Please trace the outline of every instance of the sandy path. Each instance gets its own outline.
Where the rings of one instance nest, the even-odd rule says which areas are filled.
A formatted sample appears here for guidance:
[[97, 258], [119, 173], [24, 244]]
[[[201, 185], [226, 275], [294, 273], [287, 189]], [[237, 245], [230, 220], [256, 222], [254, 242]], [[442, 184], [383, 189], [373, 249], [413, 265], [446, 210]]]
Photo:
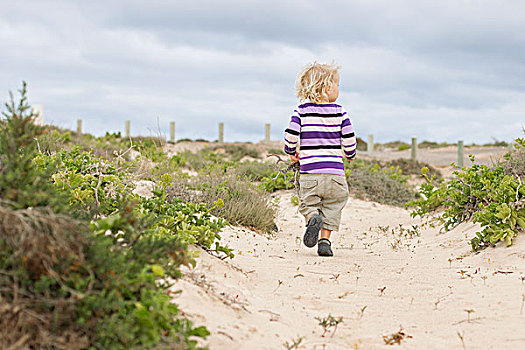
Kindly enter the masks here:
[[[299, 349], [382, 349], [391, 347], [382, 338], [401, 330], [412, 337], [401, 340], [401, 349], [463, 349], [461, 334], [466, 349], [525, 349], [525, 310], [520, 313], [525, 290], [525, 237], [519, 237], [511, 248], [498, 247], [473, 254], [467, 241], [477, 229], [473, 224], [464, 224], [452, 231], [440, 235], [435, 228], [418, 229], [420, 236], [409, 237], [413, 225], [421, 225], [421, 221], [412, 219], [407, 210], [351, 199], [344, 210], [341, 232], [333, 236], [334, 258], [319, 258], [314, 250], [300, 245], [304, 225], [301, 217], [290, 201], [291, 192], [280, 192], [278, 224], [281, 230], [274, 237], [268, 238], [245, 229], [233, 228], [223, 231], [223, 238], [236, 252], [235, 259], [223, 261], [202, 252], [196, 268], [188, 272], [172, 289], [183, 291], [174, 300], [196, 323], [206, 325], [213, 334], [208, 338], [210, 349], [286, 349], [283, 343], [304, 337]], [[334, 335], [330, 332], [325, 335], [316, 317], [322, 318], [330, 315], [343, 318]], [[397, 227], [393, 236], [391, 229], [400, 224], [405, 228], [402, 232]], [[473, 310], [469, 322], [466, 310]]]

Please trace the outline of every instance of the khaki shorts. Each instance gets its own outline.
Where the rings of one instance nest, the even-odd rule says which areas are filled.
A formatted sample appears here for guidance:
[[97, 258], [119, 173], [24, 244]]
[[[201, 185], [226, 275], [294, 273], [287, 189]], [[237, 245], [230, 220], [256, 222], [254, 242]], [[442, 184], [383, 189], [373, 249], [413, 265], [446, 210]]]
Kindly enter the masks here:
[[300, 187], [299, 196], [300, 202], [299, 211], [305, 218], [307, 224], [309, 219], [315, 214], [320, 214], [323, 219], [323, 228], [335, 231], [339, 229], [342, 211], [348, 199], [348, 187], [345, 176], [340, 175], [322, 174], [301, 174], [299, 179]]

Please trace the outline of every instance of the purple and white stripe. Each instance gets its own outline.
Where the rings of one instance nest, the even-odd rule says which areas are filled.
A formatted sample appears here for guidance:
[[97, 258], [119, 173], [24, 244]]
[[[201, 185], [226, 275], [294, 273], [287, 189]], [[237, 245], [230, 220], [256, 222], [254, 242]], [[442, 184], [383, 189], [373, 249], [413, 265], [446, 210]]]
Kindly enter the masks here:
[[285, 152], [289, 154], [295, 154], [299, 146], [301, 173], [333, 174], [344, 175], [343, 155], [348, 158], [355, 158], [356, 140], [353, 127], [344, 109], [339, 104], [319, 104], [307, 103], [299, 106], [291, 116], [289, 125], [285, 132]]

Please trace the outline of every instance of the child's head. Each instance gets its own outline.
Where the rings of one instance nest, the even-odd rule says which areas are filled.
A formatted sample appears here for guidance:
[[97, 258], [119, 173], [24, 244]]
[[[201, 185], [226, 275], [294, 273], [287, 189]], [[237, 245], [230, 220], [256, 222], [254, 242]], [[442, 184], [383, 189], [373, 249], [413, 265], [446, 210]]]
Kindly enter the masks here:
[[307, 65], [298, 73], [295, 84], [296, 95], [300, 98], [301, 101], [308, 100], [313, 103], [333, 102], [337, 99], [339, 91], [338, 92], [339, 77], [338, 70], [340, 67], [334, 64], [321, 64], [315, 61], [312, 63]]

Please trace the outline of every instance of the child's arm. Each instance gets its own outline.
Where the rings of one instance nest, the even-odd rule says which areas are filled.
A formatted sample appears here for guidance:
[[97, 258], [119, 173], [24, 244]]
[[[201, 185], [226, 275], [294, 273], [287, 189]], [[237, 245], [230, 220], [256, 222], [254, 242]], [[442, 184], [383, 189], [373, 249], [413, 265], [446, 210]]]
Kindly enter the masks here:
[[299, 116], [298, 110], [295, 110], [291, 117], [289, 125], [285, 132], [284, 138], [285, 144], [284, 150], [286, 154], [290, 155], [291, 160], [294, 162], [299, 162], [299, 155], [297, 151], [297, 145], [299, 138], [301, 130], [301, 122]]
[[355, 159], [356, 153], [356, 149], [357, 141], [355, 135], [354, 130], [347, 113], [343, 109], [343, 116], [341, 132], [343, 151], [346, 158], [351, 161]]

